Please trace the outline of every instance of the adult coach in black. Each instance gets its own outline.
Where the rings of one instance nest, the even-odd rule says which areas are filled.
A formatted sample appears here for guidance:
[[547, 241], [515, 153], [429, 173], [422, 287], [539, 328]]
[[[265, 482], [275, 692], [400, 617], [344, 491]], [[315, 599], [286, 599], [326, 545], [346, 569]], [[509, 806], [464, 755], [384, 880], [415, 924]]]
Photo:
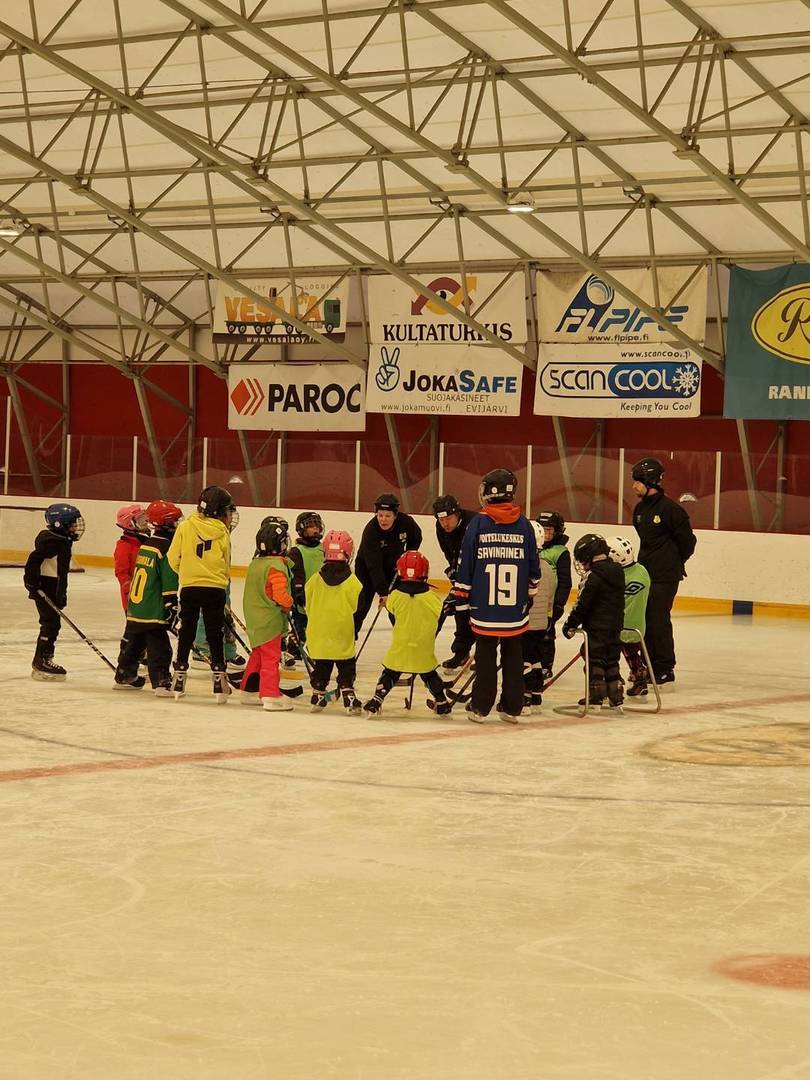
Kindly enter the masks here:
[[685, 564], [693, 553], [697, 542], [687, 513], [682, 506], [666, 496], [661, 485], [664, 473], [663, 463], [654, 458], [643, 458], [632, 467], [633, 492], [640, 497], [632, 519], [640, 540], [638, 562], [648, 570], [651, 582], [646, 614], [646, 631], [645, 640], [656, 682], [671, 683], [675, 681], [674, 669], [676, 662], [671, 615], [671, 611], [680, 581], [685, 575]]
[[375, 515], [364, 528], [355, 563], [355, 573], [362, 585], [354, 620], [356, 638], [369, 610], [375, 594], [379, 596], [380, 603], [384, 604], [396, 572], [397, 559], [407, 550], [418, 550], [422, 541], [421, 530], [415, 519], [399, 510], [399, 501], [393, 493], [385, 493], [378, 496], [374, 504]]
[[[447, 561], [445, 572], [451, 584], [451, 588], [455, 584], [460, 555], [462, 541], [469, 523], [476, 515], [476, 511], [462, 509], [455, 496], [447, 494], [437, 497], [433, 503], [433, 513], [436, 520], [436, 538]], [[469, 610], [466, 606], [461, 609], [455, 608], [454, 614], [456, 629], [452, 645], [452, 656], [442, 664], [445, 673], [453, 676], [468, 658], [475, 640], [469, 621]]]

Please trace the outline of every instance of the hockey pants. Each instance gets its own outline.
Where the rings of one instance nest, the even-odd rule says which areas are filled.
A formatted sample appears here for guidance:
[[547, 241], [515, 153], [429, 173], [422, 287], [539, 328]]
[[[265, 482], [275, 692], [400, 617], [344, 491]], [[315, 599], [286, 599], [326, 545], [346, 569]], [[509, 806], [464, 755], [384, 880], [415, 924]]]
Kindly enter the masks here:
[[38, 613], [40, 628], [36, 648], [36, 657], [49, 658], [53, 656], [55, 644], [61, 628], [61, 619], [58, 613], [42, 598], [37, 597], [35, 601]]
[[325, 691], [331, 678], [333, 667], [337, 667], [337, 685], [340, 690], [353, 690], [356, 676], [356, 663], [354, 657], [345, 659], [336, 660], [326, 659], [317, 659], [312, 661], [312, 672], [310, 678], [310, 683], [313, 690], [321, 692]]
[[[417, 673], [435, 701], [442, 702], [446, 701], [445, 685], [435, 669], [425, 673]], [[391, 690], [397, 684], [403, 673], [384, 667], [375, 688], [375, 696], [382, 701]]]
[[210, 654], [212, 670], [225, 671], [224, 640], [226, 590], [222, 588], [199, 586], [186, 586], [180, 589], [178, 643], [176, 661], [179, 666], [187, 666], [189, 657], [195, 637], [198, 619], [202, 613]]
[[253, 648], [247, 661], [241, 683], [242, 689], [251, 693], [258, 692], [261, 698], [281, 698], [279, 667], [282, 640], [280, 634], [270, 640]]
[[497, 694], [498, 670], [498, 646], [500, 651], [502, 681], [500, 703], [502, 710], [510, 716], [519, 716], [524, 706], [524, 691], [522, 635], [503, 637], [475, 634], [476, 667], [471, 700], [471, 709], [482, 716], [487, 716], [494, 706]]
[[620, 646], [597, 646], [589, 655], [589, 703], [599, 705], [607, 697], [612, 705], [621, 705], [623, 701], [623, 691], [619, 668]]
[[151, 624], [139, 623], [128, 620], [121, 643], [116, 673], [116, 677], [123, 682], [129, 681], [137, 676], [139, 663], [145, 651], [150, 684], [154, 688], [167, 683], [170, 678], [170, 669], [172, 658], [172, 650], [168, 632], [165, 625], [156, 623]]
[[524, 693], [537, 695], [542, 693], [544, 687], [543, 660], [543, 647], [546, 634], [546, 630], [528, 630], [522, 636], [522, 657], [523, 661]]

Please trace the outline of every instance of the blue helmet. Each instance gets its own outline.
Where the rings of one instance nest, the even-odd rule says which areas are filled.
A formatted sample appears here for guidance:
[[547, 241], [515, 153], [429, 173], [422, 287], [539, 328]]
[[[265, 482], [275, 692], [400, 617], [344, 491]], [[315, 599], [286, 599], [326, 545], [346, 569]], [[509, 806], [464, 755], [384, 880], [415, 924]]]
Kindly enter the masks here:
[[75, 540], [79, 539], [85, 531], [85, 523], [80, 510], [76, 506], [66, 503], [53, 503], [45, 509], [45, 519], [48, 529], [62, 535], [68, 535]]

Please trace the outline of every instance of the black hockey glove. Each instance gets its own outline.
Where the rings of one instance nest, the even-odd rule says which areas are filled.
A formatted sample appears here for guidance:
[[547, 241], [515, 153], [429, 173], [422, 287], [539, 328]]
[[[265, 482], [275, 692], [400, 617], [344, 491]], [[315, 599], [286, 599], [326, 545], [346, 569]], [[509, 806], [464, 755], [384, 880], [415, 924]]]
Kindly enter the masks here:
[[568, 622], [563, 625], [562, 630], [563, 636], [567, 639], [571, 639], [576, 635], [577, 627]]
[[565, 609], [563, 605], [559, 605], [555, 604], [552, 608], [552, 621], [555, 623], [560, 619], [563, 614]]

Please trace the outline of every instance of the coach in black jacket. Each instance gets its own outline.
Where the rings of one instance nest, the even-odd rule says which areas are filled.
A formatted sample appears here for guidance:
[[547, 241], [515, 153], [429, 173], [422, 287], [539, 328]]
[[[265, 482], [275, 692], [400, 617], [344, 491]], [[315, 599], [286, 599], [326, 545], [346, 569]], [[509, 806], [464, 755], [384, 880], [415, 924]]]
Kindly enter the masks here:
[[675, 652], [671, 616], [671, 611], [680, 581], [685, 575], [685, 563], [693, 553], [697, 542], [687, 513], [683, 507], [666, 496], [661, 486], [664, 470], [661, 462], [653, 458], [645, 458], [635, 464], [632, 471], [633, 490], [640, 497], [632, 518], [640, 541], [638, 561], [650, 573], [651, 585], [647, 607], [645, 640], [656, 681], [660, 683], [674, 683]]
[[399, 500], [390, 492], [377, 497], [374, 505], [375, 515], [364, 528], [355, 563], [355, 573], [361, 583], [362, 588], [354, 618], [356, 638], [369, 610], [375, 594], [379, 596], [380, 603], [384, 604], [396, 572], [397, 559], [407, 550], [418, 550], [422, 541], [421, 529], [413, 517], [399, 511]]
[[[433, 511], [436, 522], [436, 538], [447, 561], [445, 572], [452, 586], [455, 582], [462, 542], [469, 522], [477, 515], [477, 511], [467, 510], [461, 508], [455, 495], [441, 495], [434, 500]], [[456, 629], [452, 645], [452, 656], [442, 664], [446, 673], [451, 674], [455, 672], [464, 664], [472, 649], [475, 639], [470, 625], [468, 605], [459, 610], [457, 606], [454, 612]]]

